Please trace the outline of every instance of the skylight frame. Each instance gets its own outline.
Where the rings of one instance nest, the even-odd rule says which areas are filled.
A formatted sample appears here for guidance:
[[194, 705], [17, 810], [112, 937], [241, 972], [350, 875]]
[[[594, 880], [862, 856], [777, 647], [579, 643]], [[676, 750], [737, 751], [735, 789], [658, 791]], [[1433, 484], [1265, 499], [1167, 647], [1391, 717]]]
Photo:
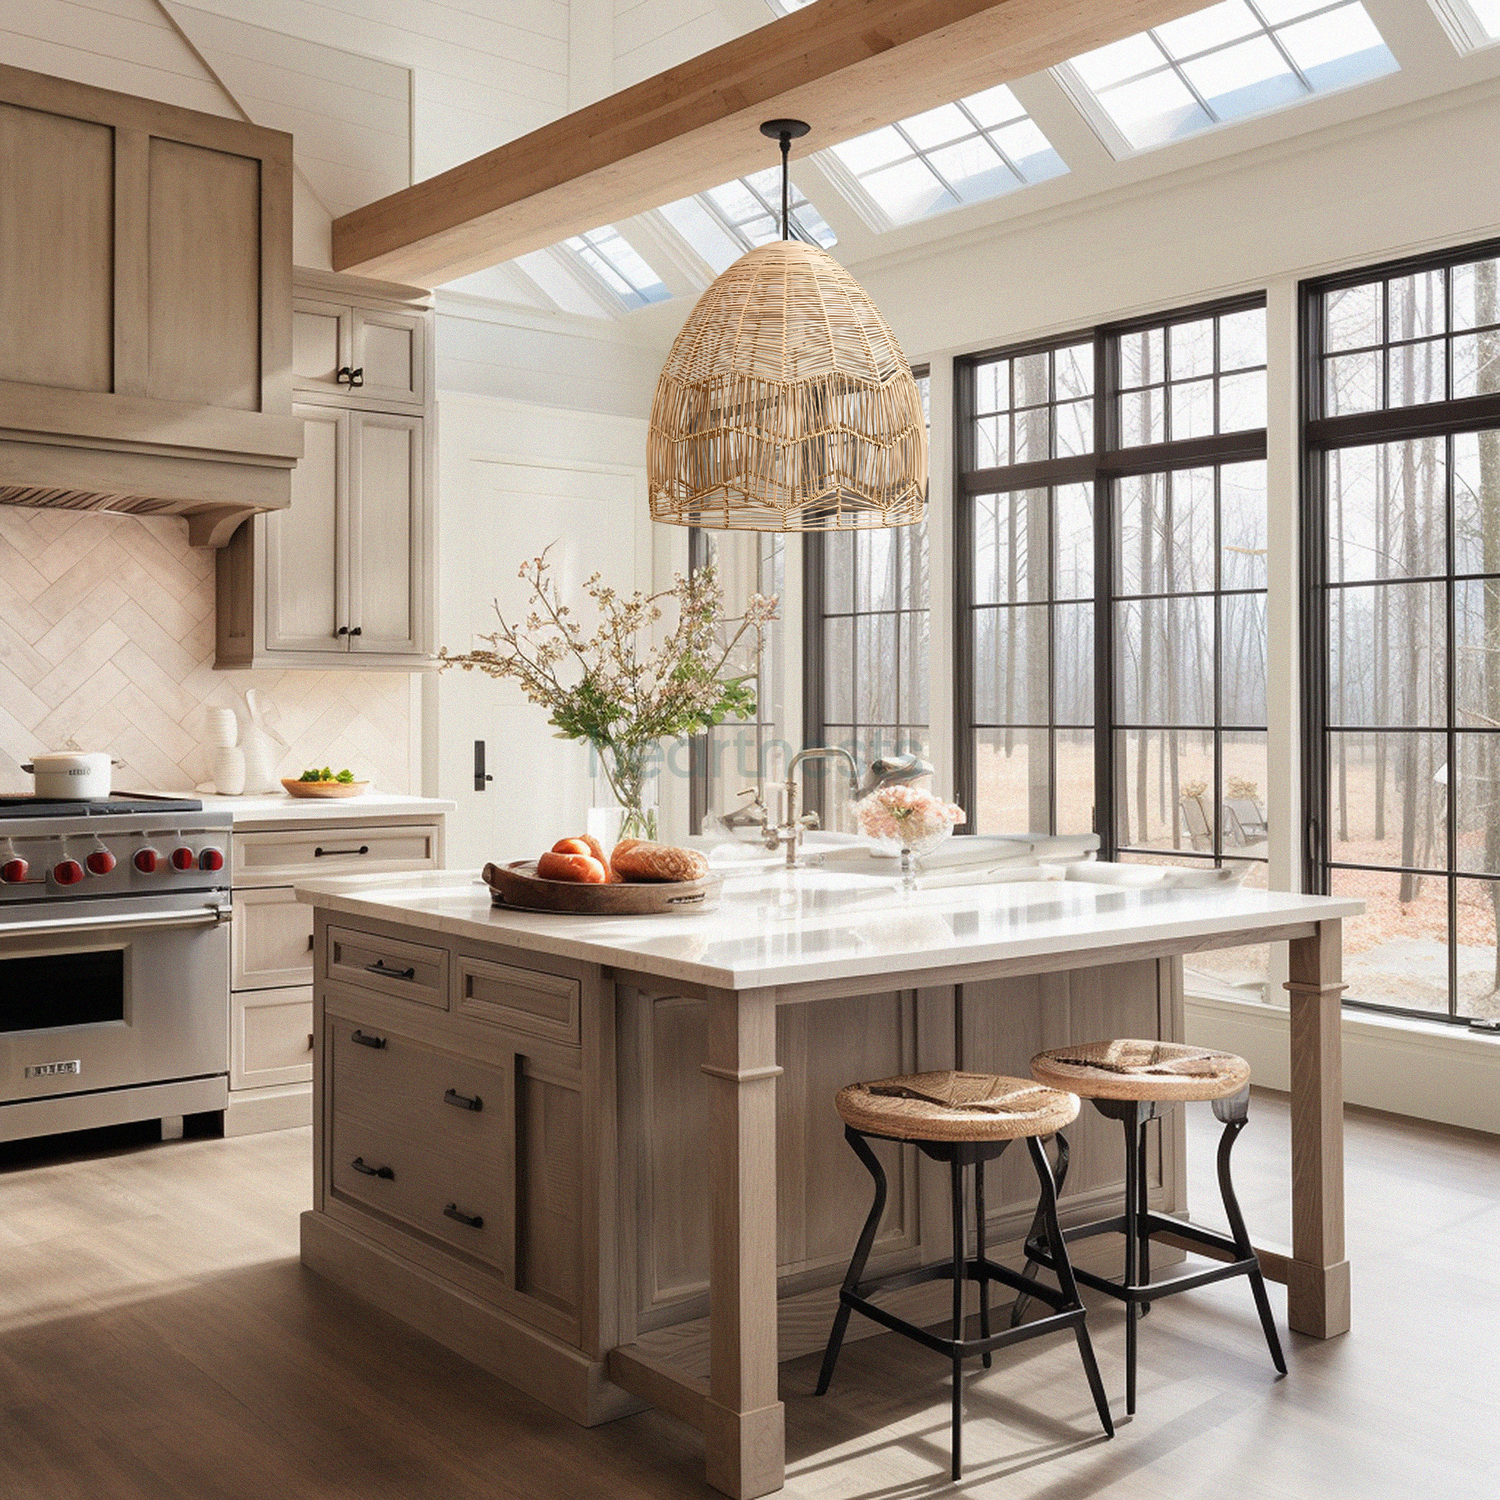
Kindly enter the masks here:
[[[780, 169], [772, 167], [739, 177], [695, 196], [697, 200], [746, 251], [780, 237]], [[788, 218], [791, 237], [827, 249], [839, 241], [829, 221], [793, 180], [789, 180]], [[736, 221], [712, 195], [736, 184], [750, 194], [764, 212]], [[746, 233], [744, 226], [756, 222], [763, 217], [769, 217], [775, 230], [770, 239], [756, 240]], [[828, 231], [827, 239], [821, 237], [801, 218], [800, 209], [811, 209]], [[762, 190], [752, 179], [774, 177], [778, 187], [774, 195]]]
[[[1074, 58], [1054, 67], [1050, 72], [1117, 160], [1184, 142], [1213, 131], [1279, 113], [1294, 106], [1328, 97], [1400, 72], [1400, 62], [1361, 0], [1326, 0], [1272, 22], [1260, 0], [1234, 0], [1248, 10], [1257, 28], [1178, 55], [1158, 32], [1213, 11], [1216, 5], [1132, 35], [1110, 46], [1146, 39], [1155, 49], [1161, 61], [1096, 86], [1087, 81]], [[1281, 33], [1356, 6], [1378, 39], [1389, 65], [1331, 85], [1316, 86], [1308, 76], [1309, 70], [1296, 60]], [[1222, 114], [1186, 70], [1237, 48], [1257, 42], [1269, 43], [1286, 71], [1274, 77], [1291, 79], [1301, 91], [1296, 97], [1268, 103], [1263, 107], [1228, 115]], [[1203, 116], [1204, 122], [1157, 139], [1133, 140], [1105, 103], [1106, 95], [1163, 75], [1188, 94], [1193, 108]], [[1337, 64], [1360, 54], [1352, 51], [1332, 60]], [[1213, 95], [1221, 101], [1228, 95]]]
[[[663, 278], [613, 224], [606, 224], [566, 238], [551, 248], [573, 270], [584, 278], [589, 286], [624, 313], [670, 300], [673, 294]], [[637, 276], [632, 267], [617, 260], [609, 243], [616, 240], [655, 279], [648, 284]]]
[[1491, 32], [1486, 21], [1468, 0], [1430, 0], [1431, 6], [1456, 49], [1463, 54], [1487, 48], [1500, 43], [1500, 7], [1489, 0], [1489, 7], [1495, 11], [1495, 32]]
[[[995, 201], [1069, 173], [1070, 167], [1008, 84], [1004, 82], [865, 133], [872, 136], [886, 130], [894, 130], [906, 147], [906, 153], [861, 172], [839, 154], [841, 150], [864, 136], [826, 148], [818, 153], [818, 162], [845, 195], [855, 202], [873, 231], [883, 232], [926, 222], [953, 211]], [[910, 217], [897, 217], [866, 183], [868, 178], [914, 162], [920, 163], [948, 200]], [[952, 178], [931, 158], [977, 140], [985, 143], [995, 154], [1011, 181], [997, 190], [978, 197], [961, 191], [961, 180]], [[1056, 162], [1056, 169], [1040, 175], [1028, 175], [1017, 156], [996, 137], [1020, 125], [1029, 125], [1044, 144], [1046, 153]], [[912, 122], [945, 107], [957, 109], [969, 126], [968, 130], [931, 146], [920, 146], [909, 127]], [[970, 102], [1003, 88], [1012, 100], [1016, 111], [992, 124], [984, 125]]]

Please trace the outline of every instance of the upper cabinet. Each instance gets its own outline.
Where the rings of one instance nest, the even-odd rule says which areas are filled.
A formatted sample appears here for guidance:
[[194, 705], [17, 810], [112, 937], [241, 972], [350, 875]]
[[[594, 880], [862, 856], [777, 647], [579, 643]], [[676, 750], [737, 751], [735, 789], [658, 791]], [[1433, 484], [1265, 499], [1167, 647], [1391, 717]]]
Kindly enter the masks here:
[[218, 667], [338, 667], [411, 669], [429, 665], [433, 636], [434, 570], [430, 403], [432, 354], [430, 296], [415, 289], [312, 271], [297, 271], [292, 363], [297, 415], [304, 427], [304, 457], [292, 477], [291, 509], [246, 523], [218, 557]]
[[194, 542], [222, 544], [248, 512], [288, 505], [291, 470], [301, 453], [301, 426], [291, 416], [291, 138], [278, 132], [0, 65], [0, 392], [0, 500], [187, 513]]

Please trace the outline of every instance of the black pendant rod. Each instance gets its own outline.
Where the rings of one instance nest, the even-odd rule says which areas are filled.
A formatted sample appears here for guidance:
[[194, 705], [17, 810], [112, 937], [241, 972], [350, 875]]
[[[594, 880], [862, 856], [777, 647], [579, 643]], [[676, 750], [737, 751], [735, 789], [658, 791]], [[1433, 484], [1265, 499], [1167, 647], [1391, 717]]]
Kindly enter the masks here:
[[809, 134], [810, 126], [804, 121], [789, 119], [775, 119], [761, 123], [760, 129], [762, 134], [779, 142], [782, 166], [781, 223], [781, 236], [784, 241], [791, 238], [789, 226], [789, 158], [791, 141]]

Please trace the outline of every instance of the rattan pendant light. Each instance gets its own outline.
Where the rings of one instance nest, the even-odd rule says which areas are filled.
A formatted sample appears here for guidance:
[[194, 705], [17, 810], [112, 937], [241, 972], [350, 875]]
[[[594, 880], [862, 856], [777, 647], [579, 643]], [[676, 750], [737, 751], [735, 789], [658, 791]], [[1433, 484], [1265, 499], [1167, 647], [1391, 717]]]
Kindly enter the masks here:
[[714, 529], [798, 532], [875, 528], [912, 524], [924, 516], [927, 471], [926, 429], [919, 391], [892, 330], [856, 280], [820, 247], [788, 238], [788, 161], [790, 141], [809, 129], [803, 122], [776, 120], [761, 126], [762, 132], [781, 141], [783, 240], [752, 248], [706, 290], [672, 346], [656, 387], [648, 437], [649, 501], [655, 520]]

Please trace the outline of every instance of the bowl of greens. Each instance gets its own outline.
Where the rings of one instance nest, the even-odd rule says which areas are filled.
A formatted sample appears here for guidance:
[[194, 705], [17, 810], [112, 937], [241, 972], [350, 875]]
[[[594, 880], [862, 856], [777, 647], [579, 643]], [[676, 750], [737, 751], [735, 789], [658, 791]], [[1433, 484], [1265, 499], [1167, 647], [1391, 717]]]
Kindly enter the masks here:
[[346, 768], [335, 773], [330, 767], [306, 769], [298, 778], [282, 778], [282, 785], [292, 797], [315, 798], [339, 798], [357, 796], [367, 789], [370, 783], [366, 781], [357, 781], [352, 772]]

